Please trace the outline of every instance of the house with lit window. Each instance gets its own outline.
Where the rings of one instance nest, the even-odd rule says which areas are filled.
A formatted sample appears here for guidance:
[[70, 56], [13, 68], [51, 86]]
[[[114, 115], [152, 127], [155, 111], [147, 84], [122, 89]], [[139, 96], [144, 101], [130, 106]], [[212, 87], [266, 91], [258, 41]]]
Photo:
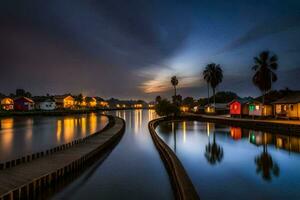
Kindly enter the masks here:
[[272, 105], [268, 103], [264, 103], [264, 105], [262, 102], [255, 100], [253, 101], [248, 102], [249, 110], [249, 116], [256, 117], [269, 117], [273, 116], [273, 107]]
[[286, 96], [272, 103], [274, 107], [274, 114], [276, 118], [281, 118], [296, 119], [300, 119], [300, 92], [298, 91], [294, 92], [289, 92], [291, 93], [284, 95]]
[[248, 100], [246, 99], [236, 99], [232, 101], [229, 104], [229, 112], [232, 117], [240, 117], [249, 115], [249, 107], [247, 103], [248, 103]]
[[208, 104], [204, 106], [204, 112], [207, 114], [228, 114], [229, 112], [228, 104], [226, 103], [216, 103], [214, 104]]
[[109, 103], [102, 98], [100, 97], [95, 97], [95, 98], [97, 102], [97, 107], [100, 108], [109, 108]]
[[6, 110], [13, 110], [14, 108], [14, 100], [12, 98], [6, 97], [4, 97], [0, 99], [1, 101], [1, 109]]
[[54, 100], [56, 104], [56, 107], [59, 108], [65, 108], [69, 109], [74, 107], [75, 103], [75, 102], [74, 98], [70, 95], [56, 95], [55, 97], [54, 95]]
[[39, 110], [43, 110], [47, 111], [56, 109], [56, 103], [54, 99], [55, 98], [53, 98], [49, 96], [44, 96], [46, 97], [34, 97], [33, 99], [35, 103], [35, 109]]
[[26, 111], [33, 110], [34, 108], [34, 101], [32, 99], [25, 97], [21, 97], [14, 99], [14, 110], [21, 111]]
[[86, 103], [88, 107], [89, 107], [93, 108], [97, 106], [97, 102], [96, 98], [92, 97], [86, 97], [85, 100]]

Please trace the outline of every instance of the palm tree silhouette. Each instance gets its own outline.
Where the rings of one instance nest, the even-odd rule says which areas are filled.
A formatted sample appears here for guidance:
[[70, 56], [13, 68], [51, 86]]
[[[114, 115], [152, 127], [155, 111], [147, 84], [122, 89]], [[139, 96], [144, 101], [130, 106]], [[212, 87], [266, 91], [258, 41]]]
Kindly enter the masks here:
[[278, 66], [278, 57], [274, 54], [270, 56], [270, 52], [268, 51], [264, 51], [260, 53], [258, 57], [254, 57], [254, 61], [255, 65], [251, 69], [256, 72], [255, 73], [252, 79], [253, 82], [255, 86], [259, 88], [259, 89], [263, 94], [263, 104], [264, 102], [265, 95], [272, 87], [272, 83], [277, 81], [277, 76], [275, 72], [277, 70]]
[[[214, 103], [215, 105], [215, 90], [218, 85], [222, 82], [223, 78], [223, 71], [220, 66], [219, 64], [211, 63], [204, 68], [203, 75], [204, 81], [205, 79], [208, 84], [208, 96], [209, 94], [209, 85], [211, 86], [213, 90]], [[208, 98], [209, 100], [209, 95]]]
[[177, 86], [179, 82], [176, 76], [172, 76], [171, 79], [171, 83], [174, 88], [174, 96], [176, 96], [176, 86]]
[[176, 76], [172, 76], [171, 79], [171, 83], [174, 88], [174, 104], [176, 100], [177, 99], [177, 95], [176, 86], [177, 86], [179, 82]]
[[[265, 139], [264, 139], [263, 150], [263, 152], [255, 158], [256, 169], [256, 173], [258, 174], [261, 173], [263, 179], [267, 181], [271, 181], [273, 175], [277, 177], [279, 176], [280, 170], [278, 164], [274, 161], [273, 161], [272, 157], [268, 152], [267, 147], [267, 143]], [[264, 138], [265, 138], [266, 137], [264, 133]]]
[[213, 143], [210, 143], [210, 140], [209, 143], [206, 145], [205, 150], [205, 156], [207, 160], [211, 165], [215, 165], [218, 161], [219, 164], [222, 160], [223, 158], [223, 148], [219, 145], [216, 142], [215, 132], [213, 132]]

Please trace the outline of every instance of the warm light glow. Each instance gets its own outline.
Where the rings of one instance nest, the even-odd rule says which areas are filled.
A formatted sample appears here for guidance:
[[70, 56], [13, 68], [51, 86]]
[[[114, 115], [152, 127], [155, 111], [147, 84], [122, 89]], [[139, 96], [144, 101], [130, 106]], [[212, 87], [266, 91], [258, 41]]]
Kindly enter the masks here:
[[1, 105], [2, 109], [7, 110], [13, 110], [14, 103], [13, 99], [9, 98], [5, 98], [1, 100]]
[[180, 109], [182, 112], [188, 112], [189, 111], [189, 107], [185, 106], [181, 106]]
[[155, 105], [151, 104], [149, 104], [148, 107], [150, 108], [154, 108]]
[[148, 115], [149, 121], [150, 121], [156, 118], [156, 112], [154, 110], [150, 110], [148, 111]]
[[81, 133], [82, 137], [86, 136], [86, 131], [87, 127], [86, 129], [87, 122], [86, 121], [86, 117], [81, 117], [81, 119], [79, 120], [81, 127]]
[[59, 143], [61, 139], [62, 127], [62, 122], [63, 121], [59, 120], [57, 122], [57, 130], [56, 137], [57, 135], [57, 140]]
[[108, 102], [104, 101], [100, 101], [99, 103], [100, 107], [109, 107]]
[[8, 118], [6, 119], [1, 119], [0, 140], [1, 149], [5, 149], [5, 151], [11, 151], [13, 139], [13, 131], [14, 119], [12, 118]]
[[134, 128], [134, 132], [137, 133], [140, 131], [142, 124], [142, 110], [140, 109], [136, 110], [134, 112], [134, 121], [135, 119]]
[[211, 135], [210, 134], [210, 126], [208, 122], [207, 124], [207, 136]]
[[63, 102], [64, 104], [64, 108], [69, 108], [73, 107], [75, 102], [74, 101], [73, 97], [69, 96], [65, 98], [64, 98]]
[[95, 113], [91, 113], [89, 119], [88, 123], [89, 122], [90, 131], [91, 133], [95, 133], [97, 130], [97, 118], [98, 118], [96, 114]]
[[142, 108], [144, 106], [141, 104], [134, 104], [134, 108]]
[[65, 118], [63, 122], [64, 132], [63, 131], [64, 135], [64, 139], [66, 143], [67, 142], [71, 141], [74, 137], [74, 129], [75, 131], [74, 123], [74, 119], [72, 118]]
[[182, 128], [183, 126], [183, 141], [185, 144], [186, 140], [186, 121], [183, 121]]
[[93, 99], [89, 102], [89, 106], [92, 107], [96, 107], [97, 103], [96, 99], [95, 98], [91, 98]]
[[209, 105], [209, 106], [206, 107], [205, 110], [206, 113], [214, 113], [215, 111], [215, 110], [214, 106]]

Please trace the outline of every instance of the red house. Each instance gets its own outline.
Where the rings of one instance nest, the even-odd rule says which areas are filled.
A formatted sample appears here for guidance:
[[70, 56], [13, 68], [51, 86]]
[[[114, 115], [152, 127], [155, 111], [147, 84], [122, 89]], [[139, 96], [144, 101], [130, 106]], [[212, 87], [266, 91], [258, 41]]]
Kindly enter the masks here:
[[240, 116], [240, 117], [244, 115], [248, 115], [249, 114], [249, 110], [247, 102], [249, 101], [241, 99], [236, 99], [229, 103], [230, 109], [230, 115], [233, 116]]
[[14, 101], [14, 109], [20, 111], [24, 111], [33, 110], [34, 108], [34, 101], [26, 97], [19, 97], [21, 98], [16, 98]]

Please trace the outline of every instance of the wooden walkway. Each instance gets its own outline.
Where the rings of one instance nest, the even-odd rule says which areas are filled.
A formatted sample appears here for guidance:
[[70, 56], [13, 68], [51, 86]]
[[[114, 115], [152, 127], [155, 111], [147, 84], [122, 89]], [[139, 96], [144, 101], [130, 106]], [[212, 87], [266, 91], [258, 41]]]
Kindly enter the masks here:
[[125, 125], [124, 120], [115, 117], [115, 122], [113, 126], [91, 137], [84, 142], [62, 151], [57, 152], [48, 156], [43, 157], [24, 164], [0, 171], [0, 200], [9, 199], [33, 199], [36, 192], [46, 186], [53, 184], [65, 176], [82, 169], [86, 162], [96, 155], [100, 153], [114, 144], [120, 139], [124, 132]]

